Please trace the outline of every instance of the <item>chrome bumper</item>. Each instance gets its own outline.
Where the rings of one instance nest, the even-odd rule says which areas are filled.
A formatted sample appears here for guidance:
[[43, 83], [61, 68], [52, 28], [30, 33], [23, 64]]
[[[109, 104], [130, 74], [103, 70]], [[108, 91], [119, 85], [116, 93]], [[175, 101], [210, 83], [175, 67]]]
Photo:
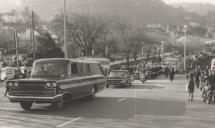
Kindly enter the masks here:
[[63, 96], [62, 94], [58, 94], [58, 95], [51, 97], [45, 97], [31, 96], [13, 96], [9, 95], [8, 97], [11, 102], [19, 102], [23, 101], [38, 102], [51, 103], [61, 99]]

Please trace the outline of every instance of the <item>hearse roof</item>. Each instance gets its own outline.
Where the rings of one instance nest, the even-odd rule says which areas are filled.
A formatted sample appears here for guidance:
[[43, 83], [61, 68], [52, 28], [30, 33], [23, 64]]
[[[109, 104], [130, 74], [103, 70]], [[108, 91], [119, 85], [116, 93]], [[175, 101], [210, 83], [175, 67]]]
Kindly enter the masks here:
[[67, 61], [81, 63], [95, 63], [99, 64], [99, 62], [95, 61], [87, 60], [75, 59], [67, 58], [69, 59], [63, 58], [47, 58], [43, 59], [39, 59], [34, 62], [48, 61]]

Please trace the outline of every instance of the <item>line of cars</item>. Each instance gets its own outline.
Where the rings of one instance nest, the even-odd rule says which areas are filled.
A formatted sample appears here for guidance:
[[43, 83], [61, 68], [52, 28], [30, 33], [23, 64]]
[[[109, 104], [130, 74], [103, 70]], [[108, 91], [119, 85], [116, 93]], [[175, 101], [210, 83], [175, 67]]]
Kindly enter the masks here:
[[51, 103], [52, 108], [59, 109], [63, 107], [64, 103], [71, 101], [69, 100], [78, 99], [84, 97], [89, 97], [89, 99], [93, 99], [97, 93], [112, 85], [116, 87], [123, 87], [132, 86], [131, 82], [135, 79], [139, 79], [144, 82], [147, 78], [143, 71], [141, 75], [137, 76], [137, 74], [131, 74], [126, 70], [112, 70], [109, 76], [106, 76], [102, 67], [100, 63], [96, 61], [81, 59], [76, 59], [54, 58], [47, 59], [39, 59], [34, 62], [30, 77], [28, 78], [14, 79], [6, 81], [6, 91], [8, 94], [9, 101], [19, 103], [21, 107], [25, 110], [31, 110], [33, 103]]
[[157, 67], [141, 69], [137, 70], [136, 72], [132, 74], [127, 71], [129, 70], [111, 70], [109, 75], [107, 77], [106, 87], [108, 88], [111, 84], [112, 85], [115, 87], [124, 87], [131, 86], [131, 82], [134, 80], [139, 80], [143, 83], [148, 79], [152, 79], [157, 77], [158, 75], [162, 73], [162, 68], [158, 66]]

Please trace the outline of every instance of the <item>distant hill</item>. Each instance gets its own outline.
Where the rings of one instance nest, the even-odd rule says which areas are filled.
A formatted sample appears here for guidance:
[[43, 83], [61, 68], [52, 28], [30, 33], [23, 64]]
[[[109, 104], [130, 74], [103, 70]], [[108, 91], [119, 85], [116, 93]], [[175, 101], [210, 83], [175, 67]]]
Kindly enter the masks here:
[[[172, 6], [167, 5], [161, 0], [67, 0], [68, 15], [71, 12], [77, 12], [82, 14], [93, 15], [100, 15], [118, 18], [127, 22], [131, 22], [133, 21], [133, 17], [135, 16], [137, 24], [155, 24], [159, 23], [164, 25], [171, 24], [181, 25], [188, 24], [188, 22], [192, 22], [196, 22], [202, 25], [205, 25], [205, 22], [204, 17], [198, 15], [194, 13], [186, 12], [185, 10], [171, 7]], [[22, 0], [22, 7], [27, 6], [31, 8], [43, 19], [48, 20], [52, 19], [55, 15], [60, 13], [62, 12], [63, 4], [63, 0]], [[186, 17], [189, 17], [190, 20], [188, 21]]]
[[176, 4], [172, 4], [173, 7], [178, 8], [182, 8], [187, 11], [190, 12], [196, 12], [197, 14], [204, 15], [208, 15], [206, 14], [210, 11], [215, 11], [215, 5], [211, 4], [197, 3], [178, 3]]

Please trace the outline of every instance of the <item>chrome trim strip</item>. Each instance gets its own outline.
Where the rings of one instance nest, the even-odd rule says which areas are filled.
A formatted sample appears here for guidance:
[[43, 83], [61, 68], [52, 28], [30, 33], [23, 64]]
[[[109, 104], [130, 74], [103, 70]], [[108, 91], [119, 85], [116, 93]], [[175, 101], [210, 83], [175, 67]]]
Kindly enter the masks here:
[[22, 99], [45, 99], [50, 100], [48, 99], [53, 100], [59, 97], [60, 97], [64, 96], [62, 95], [64, 94], [59, 94], [53, 97], [43, 97], [29, 96], [10, 96], [9, 94], [8, 98], [11, 99], [17, 99], [15, 98]]

